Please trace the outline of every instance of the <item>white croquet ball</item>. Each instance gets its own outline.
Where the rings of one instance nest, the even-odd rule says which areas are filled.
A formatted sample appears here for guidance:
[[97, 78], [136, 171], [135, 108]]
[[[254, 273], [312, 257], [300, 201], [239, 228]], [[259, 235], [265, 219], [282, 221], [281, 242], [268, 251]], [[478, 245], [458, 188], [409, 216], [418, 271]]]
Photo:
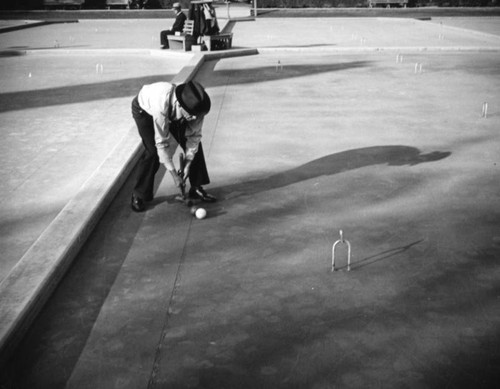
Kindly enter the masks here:
[[195, 210], [195, 215], [197, 219], [204, 219], [206, 217], [207, 213], [205, 209], [203, 208], [199, 208]]

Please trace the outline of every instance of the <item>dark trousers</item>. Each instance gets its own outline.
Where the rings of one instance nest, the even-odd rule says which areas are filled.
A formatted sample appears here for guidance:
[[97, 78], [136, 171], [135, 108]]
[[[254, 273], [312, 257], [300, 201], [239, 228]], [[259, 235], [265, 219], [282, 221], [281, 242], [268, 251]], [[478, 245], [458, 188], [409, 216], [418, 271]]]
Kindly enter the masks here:
[[160, 41], [161, 45], [165, 48], [169, 48], [168, 37], [168, 35], [175, 35], [175, 31], [167, 30], [165, 30], [160, 32]]
[[[145, 149], [145, 151], [138, 163], [137, 170], [137, 179], [133, 194], [146, 201], [150, 201], [153, 199], [154, 181], [155, 175], [159, 168], [160, 164], [155, 139], [154, 125], [152, 116], [140, 108], [136, 96], [132, 102], [132, 115], [135, 121]], [[198, 150], [192, 162], [190, 170], [189, 179], [191, 187], [199, 187], [210, 183], [209, 177], [204, 156], [202, 144], [200, 142]], [[186, 123], [174, 121], [170, 125], [170, 131], [172, 135], [184, 151], [186, 150], [186, 142], [187, 140], [185, 135]]]

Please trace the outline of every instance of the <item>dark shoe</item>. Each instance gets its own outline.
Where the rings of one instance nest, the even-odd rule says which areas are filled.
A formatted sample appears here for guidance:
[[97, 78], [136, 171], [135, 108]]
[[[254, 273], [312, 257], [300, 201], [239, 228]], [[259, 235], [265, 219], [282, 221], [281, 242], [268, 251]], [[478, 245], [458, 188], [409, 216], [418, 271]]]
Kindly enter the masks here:
[[132, 195], [131, 203], [131, 207], [134, 212], [143, 212], [145, 209], [145, 205], [143, 200], [134, 195]]
[[213, 196], [209, 194], [201, 187], [196, 187], [198, 188], [191, 188], [189, 192], [189, 197], [193, 199], [199, 199], [204, 202], [208, 202], [211, 203], [216, 201], [217, 199]]

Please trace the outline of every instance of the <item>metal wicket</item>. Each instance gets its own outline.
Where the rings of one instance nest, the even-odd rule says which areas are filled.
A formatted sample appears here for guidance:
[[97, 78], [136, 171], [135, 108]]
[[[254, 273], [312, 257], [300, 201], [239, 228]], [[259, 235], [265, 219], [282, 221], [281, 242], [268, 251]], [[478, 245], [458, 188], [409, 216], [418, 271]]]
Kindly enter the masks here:
[[482, 106], [482, 115], [480, 115], [484, 118], [487, 118], [488, 112], [488, 103], [486, 102], [484, 102]]
[[340, 237], [340, 239], [335, 242], [332, 247], [332, 264], [331, 271], [333, 272], [337, 270], [335, 267], [335, 250], [336, 246], [340, 243], [348, 245], [347, 246], [348, 251], [347, 266], [347, 271], [350, 271], [351, 253], [351, 246], [349, 241], [344, 239], [342, 230], [339, 231]]

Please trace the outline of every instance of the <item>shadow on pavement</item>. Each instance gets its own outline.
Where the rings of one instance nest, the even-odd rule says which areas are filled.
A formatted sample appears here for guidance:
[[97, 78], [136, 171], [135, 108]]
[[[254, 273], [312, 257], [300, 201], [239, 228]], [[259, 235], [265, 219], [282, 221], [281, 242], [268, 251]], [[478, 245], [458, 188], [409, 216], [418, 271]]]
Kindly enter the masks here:
[[[458, 388], [496, 388], [500, 374], [497, 367], [499, 359], [498, 346], [499, 332], [495, 326], [496, 315], [492, 313], [498, 299], [498, 290], [493, 276], [486, 280], [484, 275], [492, 272], [497, 267], [498, 249], [490, 250], [486, 263], [482, 252], [459, 264], [454, 260], [444, 260], [427, 268], [417, 267], [415, 272], [409, 272], [403, 268], [400, 273], [401, 289], [391, 296], [386, 296], [376, 305], [371, 301], [349, 307], [337, 303], [333, 309], [327, 302], [334, 292], [345, 295], [357, 288], [368, 293], [379, 280], [377, 275], [385, 271], [382, 267], [372, 272], [351, 272], [348, 278], [337, 277], [336, 284], [332, 284], [331, 273], [314, 273], [317, 289], [325, 289], [325, 294], [304, 289], [279, 298], [279, 304], [273, 305], [273, 301], [259, 301], [260, 310], [251, 310], [256, 320], [249, 324], [244, 322], [253, 306], [249, 304], [232, 317], [231, 325], [219, 322], [197, 327], [189, 335], [189, 339], [199, 339], [215, 333], [231, 333], [245, 334], [246, 338], [232, 346], [231, 363], [189, 368], [178, 364], [177, 377], [156, 386], [162, 388], [178, 388], [186, 377], [198, 377], [198, 388], [303, 388], [322, 387], [320, 383], [338, 384], [346, 374], [358, 374], [375, 359], [383, 355], [389, 359], [410, 361], [416, 374], [420, 374], [426, 387], [433, 388], [449, 387]], [[240, 278], [227, 277], [218, 285], [208, 278], [197, 286], [206, 295], [215, 295], [223, 288], [225, 296], [235, 296], [241, 291]], [[463, 336], [463, 327], [470, 322], [461, 320], [465, 312], [475, 320], [482, 317], [491, 330], [489, 334], [479, 335], [471, 331], [469, 336]], [[280, 274], [282, 285], [311, 285], [302, 272]], [[380, 260], [411, 249], [424, 240], [417, 241], [364, 259], [368, 262]], [[271, 368], [268, 375], [259, 373], [279, 364], [288, 367], [288, 373], [275, 378]], [[254, 281], [272, 283], [276, 273], [254, 276]], [[168, 353], [176, 355], [184, 349], [170, 341]], [[406, 339], [401, 335], [402, 330], [415, 332], [415, 338]], [[401, 373], [390, 368], [388, 374], [404, 377]], [[437, 337], [449, 337], [450, 342], [436, 342]], [[441, 324], [437, 327], [429, 317], [438, 317]], [[269, 322], [268, 311], [280, 317]], [[184, 311], [197, 310], [196, 301]], [[412, 260], [425, 259], [422, 254], [411, 256]], [[428, 355], [441, 357], [437, 361], [427, 360]], [[186, 294], [184, 301], [186, 305], [193, 295]], [[427, 354], [420, 351], [427, 349]]]
[[50, 46], [42, 46], [38, 47], [24, 46], [12, 46], [7, 48], [7, 50], [26, 50], [37, 51], [48, 50], [52, 50], [56, 47], [59, 49], [71, 49], [89, 47], [89, 45], [62, 45], [56, 44], [58, 45]]
[[356, 61], [344, 63], [318, 64], [291, 65], [283, 64], [282, 69], [277, 70], [275, 64], [267, 66], [233, 70], [215, 70], [215, 67], [219, 60], [215, 60], [206, 63], [207, 68], [211, 70], [215, 76], [205, 83], [205, 87], [213, 87], [230, 84], [241, 84], [263, 82], [287, 79], [296, 77], [309, 76], [316, 74], [347, 70], [350, 69], [366, 67], [370, 65], [372, 61]]
[[[34, 388], [49, 387], [54, 389], [67, 387], [65, 382], [69, 379], [114, 283], [120, 272], [146, 215], [145, 213], [135, 213], [130, 210], [129, 203], [136, 174], [134, 170], [101, 220], [63, 279], [8, 363], [8, 367], [0, 372], [0, 389], [9, 388]], [[61, 339], [71, 339], [70, 343], [61, 342]], [[58, 373], [54, 375], [53, 366], [57, 366]]]
[[317, 159], [293, 169], [272, 175], [265, 178], [229, 185], [214, 190], [219, 197], [227, 199], [238, 197], [244, 195], [249, 195], [290, 185], [303, 181], [318, 177], [331, 175], [368, 166], [383, 164], [387, 164], [390, 166], [400, 166], [407, 165], [411, 166], [422, 163], [438, 161], [447, 157], [452, 153], [439, 151], [423, 154], [416, 148], [407, 146], [376, 146], [351, 150], [333, 154]]
[[12, 111], [51, 106], [69, 104], [80, 103], [105, 99], [135, 96], [143, 85], [147, 84], [171, 79], [173, 75], [158, 74], [158, 75], [110, 81], [98, 83], [75, 85], [44, 89], [4, 93], [0, 94], [0, 113]]
[[[421, 239], [403, 246], [387, 250], [365, 258], [351, 264], [351, 269], [358, 269], [365, 266], [387, 259], [400, 254], [408, 250], [414, 246], [424, 241], [424, 239]], [[346, 269], [348, 265], [343, 265], [345, 266], [339, 267], [339, 269]]]
[[[87, 84], [66, 86], [46, 89], [11, 92], [0, 94], [0, 113], [12, 111], [59, 105], [79, 103], [114, 98], [132, 96], [136, 94], [143, 85], [171, 79], [172, 75], [159, 74], [150, 76]], [[276, 72], [275, 66], [263, 67], [241, 70], [241, 76], [229, 78], [237, 83], [250, 83], [284, 79], [306, 75], [336, 71], [367, 66], [369, 61], [355, 61], [355, 62], [320, 65], [285, 65], [285, 71]], [[234, 75], [234, 70], [217, 71], [227, 82], [226, 72]], [[217, 83], [217, 77], [213, 77], [213, 82], [206, 83], [205, 87], [215, 87]], [[211, 66], [215, 67], [217, 61], [213, 61]]]

